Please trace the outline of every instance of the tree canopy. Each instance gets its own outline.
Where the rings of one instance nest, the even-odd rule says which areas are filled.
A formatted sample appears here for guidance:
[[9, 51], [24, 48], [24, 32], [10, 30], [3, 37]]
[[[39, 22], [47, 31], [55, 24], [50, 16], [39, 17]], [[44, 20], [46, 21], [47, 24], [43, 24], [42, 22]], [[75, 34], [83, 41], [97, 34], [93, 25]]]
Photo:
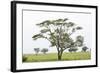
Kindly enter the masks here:
[[80, 35], [76, 37], [76, 40], [72, 40], [74, 39], [70, 36], [72, 35], [77, 31], [82, 29], [82, 27], [78, 26], [76, 26], [78, 25], [72, 22], [70, 22], [68, 18], [64, 18], [64, 19], [49, 20], [46, 20], [40, 23], [36, 24], [38, 26], [41, 28], [40, 33], [39, 33], [35, 35], [32, 36], [33, 40], [36, 40], [40, 38], [43, 38], [47, 40], [52, 44], [50, 45], [51, 47], [56, 46], [58, 53], [58, 55], [59, 59], [61, 55], [62, 55], [63, 51], [67, 49], [67, 48], [82, 46], [84, 40], [83, 36]]

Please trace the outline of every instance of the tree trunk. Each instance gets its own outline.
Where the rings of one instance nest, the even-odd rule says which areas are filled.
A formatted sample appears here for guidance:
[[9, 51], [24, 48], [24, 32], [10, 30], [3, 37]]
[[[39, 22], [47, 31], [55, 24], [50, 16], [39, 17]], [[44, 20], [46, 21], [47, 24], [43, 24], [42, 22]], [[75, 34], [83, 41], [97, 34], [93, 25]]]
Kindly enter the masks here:
[[57, 38], [57, 44], [56, 48], [57, 46], [58, 56], [58, 60], [61, 60], [62, 59], [62, 55], [63, 51], [61, 47], [60, 49], [59, 40], [59, 35]]
[[62, 57], [63, 51], [59, 51], [58, 54], [58, 60], [62, 60]]
[[61, 60], [62, 58], [62, 56], [60, 54], [58, 57], [58, 60]]

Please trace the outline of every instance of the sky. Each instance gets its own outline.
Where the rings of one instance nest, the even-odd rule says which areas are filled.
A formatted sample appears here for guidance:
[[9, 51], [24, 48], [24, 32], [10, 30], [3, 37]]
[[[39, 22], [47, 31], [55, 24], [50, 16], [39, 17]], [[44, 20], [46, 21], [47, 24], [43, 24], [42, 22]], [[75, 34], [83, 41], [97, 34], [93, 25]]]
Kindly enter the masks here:
[[50, 54], [52, 52], [57, 52], [56, 48], [54, 47], [48, 47], [50, 46], [50, 42], [44, 39], [39, 39], [35, 41], [32, 39], [32, 36], [39, 33], [40, 29], [41, 28], [35, 25], [38, 23], [40, 23], [46, 20], [50, 20], [62, 18], [62, 19], [64, 18], [68, 18], [69, 20], [69, 21], [73, 22], [79, 26], [83, 27], [83, 29], [79, 31], [75, 32], [76, 33], [72, 35], [72, 38], [75, 39], [77, 35], [81, 35], [84, 36], [84, 44], [90, 48], [92, 48], [91, 44], [92, 40], [92, 31], [91, 33], [92, 29], [92, 25], [91, 27], [92, 22], [90, 21], [92, 21], [91, 12], [90, 14], [80, 13], [75, 13], [63, 12], [65, 13], [61, 12], [54, 12], [50, 11], [52, 12], [37, 11], [23, 10], [23, 53], [25, 54], [29, 54], [33, 53], [34, 55], [35, 51], [34, 53], [34, 48], [38, 48], [42, 49], [44, 48], [48, 48]]

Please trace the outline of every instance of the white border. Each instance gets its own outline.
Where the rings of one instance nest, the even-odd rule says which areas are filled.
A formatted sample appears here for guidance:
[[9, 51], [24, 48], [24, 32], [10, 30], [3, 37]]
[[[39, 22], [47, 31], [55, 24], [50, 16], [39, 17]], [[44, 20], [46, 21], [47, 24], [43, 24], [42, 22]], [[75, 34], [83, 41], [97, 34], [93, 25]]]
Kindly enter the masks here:
[[[96, 38], [95, 35], [95, 31], [96, 33], [95, 28], [96, 26], [95, 25], [96, 21], [94, 20], [96, 19], [95, 16], [95, 11], [96, 13], [95, 9], [91, 8], [86, 8], [72, 7], [66, 7], [52, 6], [37, 5], [20, 4], [17, 4], [17, 25], [16, 23], [17, 27], [17, 47], [16, 51], [17, 55], [17, 61], [16, 59], [17, 63], [16, 62], [17, 66], [17, 70], [26, 69], [30, 69], [45, 68], [60, 67], [65, 67], [78, 66], [93, 65], [97, 64], [95, 63], [96, 59], [95, 61], [96, 52], [95, 45], [96, 47], [95, 43], [96, 43], [94, 38]], [[75, 11], [80, 12], [80, 11], [85, 12], [91, 12], [92, 18], [92, 22], [93, 24], [91, 25], [93, 30], [92, 31], [92, 35], [93, 35], [92, 37], [94, 42], [92, 42], [93, 45], [91, 46], [95, 48], [91, 50], [91, 60], [84, 60], [70, 61], [65, 61], [59, 62], [61, 61], [53, 62], [46, 62], [32, 63], [22, 63], [22, 48], [21, 50], [22, 44], [22, 9], [26, 9], [39, 10], [44, 9], [42, 10], [47, 10], [62, 11], [66, 11], [66, 10], [68, 11], [72, 11], [77, 12]]]

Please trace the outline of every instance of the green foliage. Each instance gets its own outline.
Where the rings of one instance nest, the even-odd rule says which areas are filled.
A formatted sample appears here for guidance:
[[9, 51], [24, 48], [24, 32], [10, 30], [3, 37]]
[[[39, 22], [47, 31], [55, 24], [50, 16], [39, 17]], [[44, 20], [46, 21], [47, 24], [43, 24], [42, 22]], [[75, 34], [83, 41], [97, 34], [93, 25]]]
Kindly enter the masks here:
[[67, 19], [69, 18], [65, 18], [65, 19], [62, 20], [64, 21], [69, 20]]
[[72, 32], [75, 32], [75, 28], [74, 29], [73, 27]]
[[84, 37], [80, 35], [75, 38], [79, 41], [83, 41], [84, 39]]
[[49, 29], [44, 29], [39, 32], [44, 33], [45, 33], [49, 31]]
[[50, 20], [45, 20], [47, 21], [43, 21], [42, 23], [37, 24], [38, 26], [43, 27], [48, 27], [48, 25], [52, 23]]
[[36, 39], [41, 38], [45, 37], [41, 34], [37, 34], [32, 37], [34, 40], [38, 40]]
[[81, 30], [83, 28], [81, 27], [76, 27], [77, 30]]
[[84, 38], [84, 37], [79, 35], [79, 36], [76, 37], [76, 40], [75, 45], [80, 47], [83, 46]]
[[69, 24], [68, 22], [66, 26], [69, 27], [73, 27], [75, 24], [73, 22], [69, 22]]

